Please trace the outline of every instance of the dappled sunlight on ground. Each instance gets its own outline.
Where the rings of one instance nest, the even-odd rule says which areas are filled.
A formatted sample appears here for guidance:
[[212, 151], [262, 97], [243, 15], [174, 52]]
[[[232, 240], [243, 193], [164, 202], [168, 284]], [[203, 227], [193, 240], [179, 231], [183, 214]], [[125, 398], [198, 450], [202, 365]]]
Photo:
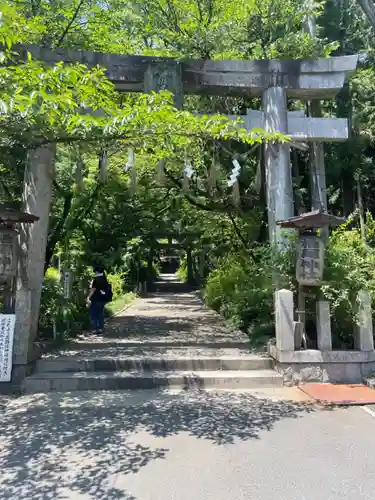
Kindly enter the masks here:
[[136, 473], [152, 461], [165, 459], [169, 452], [168, 447], [150, 445], [149, 437], [163, 438], [185, 434], [193, 438], [207, 440], [216, 445], [233, 444], [239, 441], [260, 439], [263, 431], [271, 431], [281, 419], [299, 418], [308, 413], [318, 411], [317, 407], [304, 403], [296, 403], [255, 397], [247, 393], [185, 392], [174, 393], [156, 390], [138, 392], [50, 394], [27, 396], [11, 402], [1, 415], [0, 422], [1, 433], [0, 438], [0, 498], [21, 500], [74, 499], [136, 499], [131, 493], [115, 485], [117, 478]]
[[176, 343], [183, 342], [212, 343], [229, 342], [248, 343], [248, 337], [243, 332], [230, 330], [221, 317], [213, 311], [206, 307], [197, 293], [192, 292], [188, 293], [156, 293], [137, 300], [128, 308], [108, 322], [104, 336], [97, 337], [90, 334], [85, 334], [76, 339], [76, 343], [89, 342], [94, 340], [99, 343], [106, 343], [115, 341], [138, 342], [169, 342]]

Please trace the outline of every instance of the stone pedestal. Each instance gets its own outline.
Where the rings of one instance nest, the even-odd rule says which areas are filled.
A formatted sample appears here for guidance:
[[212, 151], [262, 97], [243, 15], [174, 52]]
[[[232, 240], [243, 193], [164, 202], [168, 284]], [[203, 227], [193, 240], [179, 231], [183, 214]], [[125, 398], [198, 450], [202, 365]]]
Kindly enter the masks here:
[[[27, 372], [26, 366], [35, 359], [37, 351], [34, 345], [37, 332], [41, 293], [44, 274], [45, 257], [47, 242], [50, 209], [54, 171], [55, 145], [48, 145], [29, 152], [25, 173], [23, 197], [23, 210], [39, 217], [38, 221], [33, 224], [22, 224], [19, 233], [18, 256], [18, 271], [15, 304], [16, 320], [13, 359], [13, 366], [14, 372]], [[12, 380], [18, 378], [16, 373]]]
[[357, 300], [358, 310], [358, 323], [355, 327], [354, 336], [354, 346], [356, 350], [363, 351], [374, 351], [373, 328], [372, 320], [371, 297], [367, 291], [359, 291]]
[[[265, 162], [266, 182], [267, 204], [270, 241], [272, 245], [276, 245], [280, 248], [286, 247], [286, 243], [281, 237], [280, 233], [282, 229], [276, 225], [276, 221], [288, 219], [294, 215], [293, 195], [291, 169], [290, 162], [290, 147], [286, 144], [276, 142], [276, 143], [265, 143]], [[264, 114], [265, 131], [270, 132], [279, 132], [284, 134], [288, 133], [286, 98], [285, 90], [281, 87], [271, 87], [264, 91], [262, 99]]]
[[315, 383], [350, 383], [355, 384], [362, 383], [364, 378], [375, 371], [375, 351], [362, 352], [358, 351], [334, 351], [306, 350], [283, 352], [277, 349], [276, 345], [269, 345], [269, 354], [274, 360], [276, 370], [284, 375], [284, 385], [296, 385], [300, 383], [314, 382]]
[[363, 291], [358, 294], [358, 312], [359, 320], [355, 333], [355, 350], [349, 351], [332, 351], [331, 325], [330, 318], [330, 309], [328, 301], [322, 300], [318, 301], [316, 306], [317, 322], [318, 349], [294, 350], [294, 338], [293, 334], [298, 323], [293, 322], [293, 301], [292, 292], [285, 290], [280, 290], [275, 293], [276, 337], [276, 345], [269, 344], [269, 354], [274, 360], [276, 370], [283, 374], [285, 385], [292, 385], [309, 382], [349, 383], [354, 384], [362, 383], [370, 374], [375, 372], [375, 352], [374, 348], [371, 309], [371, 298], [367, 292]]
[[331, 321], [330, 316], [330, 306], [328, 301], [320, 300], [316, 304], [316, 316], [317, 338], [318, 349], [324, 351], [331, 351], [332, 349]]
[[274, 295], [276, 338], [276, 346], [279, 351], [294, 351], [295, 345], [295, 337], [294, 333], [295, 327], [294, 318], [293, 297], [293, 293], [288, 290], [283, 289], [275, 291]]

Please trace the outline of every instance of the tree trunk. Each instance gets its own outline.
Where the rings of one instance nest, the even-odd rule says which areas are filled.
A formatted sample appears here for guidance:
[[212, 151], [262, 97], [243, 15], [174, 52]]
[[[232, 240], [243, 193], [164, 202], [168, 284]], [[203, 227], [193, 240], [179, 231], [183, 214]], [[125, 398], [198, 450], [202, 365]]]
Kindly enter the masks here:
[[44, 270], [46, 271], [49, 266], [55, 250], [57, 244], [61, 241], [65, 234], [64, 227], [67, 218], [69, 214], [72, 203], [73, 193], [69, 193], [64, 199], [64, 203], [62, 215], [57, 224], [53, 232], [49, 238], [47, 245], [45, 261]]
[[375, 32], [375, 5], [373, 1], [371, 0], [357, 0], [358, 5], [359, 5], [365, 14], [369, 22], [374, 30]]

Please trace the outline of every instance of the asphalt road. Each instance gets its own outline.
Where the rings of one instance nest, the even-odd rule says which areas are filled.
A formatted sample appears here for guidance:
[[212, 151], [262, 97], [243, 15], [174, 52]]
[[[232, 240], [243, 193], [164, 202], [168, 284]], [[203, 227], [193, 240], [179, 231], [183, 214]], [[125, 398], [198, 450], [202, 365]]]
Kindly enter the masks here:
[[106, 393], [36, 396], [15, 400], [5, 408], [0, 406], [0, 499], [27, 500], [243, 500], [375, 500], [375, 419], [360, 408], [324, 410], [304, 404], [286, 402], [237, 393], [167, 394], [160, 391], [145, 391], [141, 393]]

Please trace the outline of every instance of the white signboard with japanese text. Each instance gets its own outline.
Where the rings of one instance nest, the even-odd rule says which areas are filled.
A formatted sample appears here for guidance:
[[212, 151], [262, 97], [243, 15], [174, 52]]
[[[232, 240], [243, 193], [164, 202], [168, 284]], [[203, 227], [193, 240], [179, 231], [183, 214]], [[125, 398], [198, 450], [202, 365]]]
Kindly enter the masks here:
[[0, 382], [7, 382], [11, 381], [12, 364], [13, 346], [15, 325], [15, 321], [16, 317], [15, 314], [0, 314]]

